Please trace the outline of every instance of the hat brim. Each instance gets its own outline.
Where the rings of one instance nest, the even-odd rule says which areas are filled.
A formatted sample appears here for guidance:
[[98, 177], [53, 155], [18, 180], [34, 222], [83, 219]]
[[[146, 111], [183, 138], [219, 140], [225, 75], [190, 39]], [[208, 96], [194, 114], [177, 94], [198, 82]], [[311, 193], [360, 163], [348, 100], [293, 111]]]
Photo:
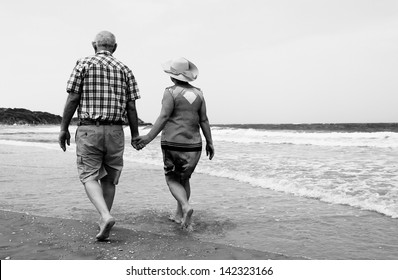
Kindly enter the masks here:
[[193, 77], [192, 78], [184, 75], [182, 74], [176, 75], [170, 72], [172, 61], [173, 60], [170, 60], [161, 65], [165, 73], [171, 77], [172, 77], [178, 80], [186, 82], [191, 82], [195, 80], [196, 80], [197, 77], [199, 72], [197, 67], [191, 62], [187, 60], [189, 64], [189, 70], [191, 73]]

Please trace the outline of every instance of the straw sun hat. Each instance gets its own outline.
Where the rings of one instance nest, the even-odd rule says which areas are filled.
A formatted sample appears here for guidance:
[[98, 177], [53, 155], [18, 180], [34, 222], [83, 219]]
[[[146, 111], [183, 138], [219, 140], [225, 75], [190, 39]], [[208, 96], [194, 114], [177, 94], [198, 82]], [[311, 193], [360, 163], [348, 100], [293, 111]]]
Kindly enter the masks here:
[[176, 58], [166, 62], [162, 65], [164, 71], [170, 76], [178, 80], [188, 82], [194, 81], [197, 77], [199, 72], [197, 67], [191, 62], [186, 59], [181, 57], [182, 58]]

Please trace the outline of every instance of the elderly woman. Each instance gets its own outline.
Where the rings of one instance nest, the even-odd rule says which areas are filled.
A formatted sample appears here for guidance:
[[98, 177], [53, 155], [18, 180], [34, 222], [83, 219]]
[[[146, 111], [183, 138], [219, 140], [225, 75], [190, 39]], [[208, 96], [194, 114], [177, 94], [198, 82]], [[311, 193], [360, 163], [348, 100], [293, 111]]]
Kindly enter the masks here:
[[164, 164], [165, 177], [171, 193], [177, 201], [177, 209], [175, 214], [172, 218], [175, 222], [180, 223], [182, 228], [192, 230], [191, 221], [193, 210], [189, 203], [190, 193], [190, 178], [200, 158], [202, 149], [201, 129], [206, 140], [206, 154], [211, 161], [214, 155], [214, 150], [209, 122], [206, 112], [206, 106], [202, 91], [188, 83], [197, 79], [198, 72], [198, 68], [191, 62], [183, 58], [178, 58], [168, 62], [163, 65], [164, 70], [171, 78], [174, 85], [166, 89], [163, 96], [161, 113], [150, 131], [147, 135], [135, 138], [137, 148], [141, 149], [151, 142], [162, 130], [161, 142]]

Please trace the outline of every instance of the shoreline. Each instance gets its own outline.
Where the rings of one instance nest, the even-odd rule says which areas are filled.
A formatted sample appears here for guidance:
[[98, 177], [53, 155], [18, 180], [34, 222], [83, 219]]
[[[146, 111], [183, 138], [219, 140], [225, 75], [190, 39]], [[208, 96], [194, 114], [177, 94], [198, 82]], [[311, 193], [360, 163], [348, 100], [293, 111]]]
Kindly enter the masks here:
[[[150, 247], [150, 240], [164, 241], [157, 246], [168, 246], [169, 250], [183, 250], [187, 246], [193, 253], [188, 255], [198, 259], [241, 259], [250, 259], [261, 258], [257, 255], [217, 255], [209, 248], [209, 253], [196, 251], [206, 244], [212, 244], [210, 248], [230, 246], [248, 251], [252, 249], [261, 251], [264, 259], [274, 258], [263, 254], [269, 252], [283, 255], [288, 259], [327, 259], [397, 259], [396, 242], [396, 220], [377, 213], [337, 204], [328, 204], [321, 201], [256, 187], [231, 179], [198, 173], [192, 178], [193, 191], [192, 204], [195, 210], [194, 217], [194, 231], [189, 234], [184, 234], [175, 223], [169, 222], [168, 217], [175, 209], [175, 199], [171, 196], [164, 179], [163, 171], [160, 164], [152, 164], [140, 162], [141, 155], [133, 149], [127, 149], [130, 161], [126, 161], [112, 211], [116, 221], [115, 229], [110, 234], [119, 233], [117, 228], [127, 229], [126, 237], [122, 241], [136, 244], [142, 237], [138, 233], [153, 234], [147, 240], [147, 254], [135, 258], [163, 258]], [[77, 254], [67, 256], [55, 255], [50, 249], [53, 259], [112, 259], [110, 253], [116, 245], [125, 253], [124, 243], [114, 244], [93, 243], [97, 230], [96, 225], [98, 214], [88, 199], [77, 175], [75, 149], [72, 144], [65, 154], [56, 143], [33, 143], [21, 142], [14, 145], [5, 143], [0, 145], [0, 175], [1, 209], [14, 212], [52, 218], [72, 219], [91, 227], [85, 231], [78, 229], [88, 237], [76, 243], [74, 239], [60, 239], [65, 246], [61, 250], [82, 247], [87, 254], [98, 245], [103, 249], [88, 257]], [[37, 243], [47, 236], [53, 230], [47, 227], [46, 231], [42, 231], [36, 239]], [[25, 258], [34, 258], [31, 248], [37, 245], [33, 243], [26, 247]], [[162, 257], [181, 259], [188, 257], [182, 252]], [[61, 234], [72, 235], [71, 229], [65, 226]], [[0, 228], [7, 227], [5, 220], [0, 222]], [[5, 246], [13, 236], [11, 231], [6, 240]], [[40, 258], [46, 258], [46, 253], [40, 251]], [[15, 250], [20, 244], [13, 244]], [[134, 258], [127, 253], [126, 258]], [[55, 244], [61, 242], [49, 240]], [[151, 153], [158, 152], [152, 148]], [[179, 237], [183, 243], [178, 243]], [[5, 247], [0, 247], [1, 252]], [[51, 226], [56, 228], [58, 224]]]
[[0, 223], [2, 229], [0, 233], [0, 260], [129, 260], [133, 259], [140, 260], [296, 260], [301, 258], [287, 256], [280, 254], [267, 252], [202, 241], [183, 233], [178, 236], [171, 236], [142, 231], [132, 230], [120, 227], [116, 224], [112, 231], [110, 240], [105, 242], [97, 242], [94, 237], [97, 231], [97, 225], [92, 222], [70, 219], [47, 217], [9, 211], [0, 210]]
[[[96, 242], [95, 237], [98, 231], [96, 220], [92, 215], [96, 215], [94, 207], [88, 202], [77, 176], [74, 151], [73, 147], [68, 147], [66, 154], [51, 144], [48, 148], [30, 145], [22, 146], [0, 145], [0, 153], [3, 159], [0, 178], [3, 182], [1, 190], [4, 195], [3, 204], [0, 213], [0, 259], [23, 260], [122, 260], [126, 259], [151, 260], [262, 260], [270, 259], [281, 260], [294, 260], [303, 258], [268, 252], [262, 247], [262, 251], [213, 242], [209, 240], [201, 240], [193, 234], [178, 230], [169, 231], [169, 235], [163, 234], [162, 229], [175, 228], [174, 224], [163, 218], [157, 226], [158, 232], [152, 231], [153, 223], [159, 223], [150, 213], [148, 217], [142, 215], [132, 217], [140, 220], [124, 227], [125, 217], [117, 200], [114, 208], [117, 221], [111, 233], [110, 242]], [[158, 197], [156, 201], [163, 199], [173, 201], [164, 185], [162, 171], [154, 173], [153, 167], [145, 165], [126, 164], [121, 194], [144, 198], [148, 195], [145, 186], [153, 184], [152, 188], [157, 192], [150, 194]], [[145, 211], [152, 208], [151, 204], [137, 205]], [[140, 188], [129, 189], [127, 181]], [[14, 195], [19, 192], [24, 193], [15, 201]], [[139, 172], [134, 168], [139, 168], [141, 176], [135, 176]], [[150, 199], [145, 203], [153, 203]], [[80, 213], [75, 217], [75, 211]], [[65, 184], [71, 187], [64, 188]], [[151, 182], [146, 181], [151, 177]], [[70, 207], [71, 203], [76, 207]]]

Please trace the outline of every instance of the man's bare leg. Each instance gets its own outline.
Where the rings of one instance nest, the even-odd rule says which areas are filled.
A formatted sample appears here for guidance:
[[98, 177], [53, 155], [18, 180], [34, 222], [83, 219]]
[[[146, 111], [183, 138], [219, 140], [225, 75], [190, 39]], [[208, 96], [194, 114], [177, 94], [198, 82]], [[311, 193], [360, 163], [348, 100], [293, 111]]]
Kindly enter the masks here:
[[[103, 191], [103, 196], [109, 211], [111, 211], [112, 208], [115, 195], [115, 185], [112, 183], [108, 181], [102, 181], [101, 179], [101, 187]], [[102, 220], [100, 217], [100, 220], [98, 222], [98, 227], [100, 230], [100, 225]]]
[[100, 224], [100, 230], [96, 237], [99, 240], [104, 240], [108, 238], [111, 229], [115, 223], [115, 219], [111, 215], [109, 211], [108, 206], [104, 198], [104, 194], [103, 189], [100, 184], [96, 181], [89, 181], [84, 184], [87, 195], [99, 213], [101, 217]]
[[187, 193], [184, 187], [181, 183], [180, 179], [173, 175], [167, 175], [166, 177], [166, 181], [169, 187], [170, 191], [177, 201], [181, 206], [182, 212], [182, 216], [181, 225], [183, 228], [187, 228], [189, 226], [192, 214], [193, 214], [193, 210], [188, 201]]
[[101, 181], [101, 185], [103, 193], [103, 196], [109, 211], [111, 211], [112, 206], [114, 201], [115, 193], [115, 191], [116, 189], [114, 184], [108, 181]]

